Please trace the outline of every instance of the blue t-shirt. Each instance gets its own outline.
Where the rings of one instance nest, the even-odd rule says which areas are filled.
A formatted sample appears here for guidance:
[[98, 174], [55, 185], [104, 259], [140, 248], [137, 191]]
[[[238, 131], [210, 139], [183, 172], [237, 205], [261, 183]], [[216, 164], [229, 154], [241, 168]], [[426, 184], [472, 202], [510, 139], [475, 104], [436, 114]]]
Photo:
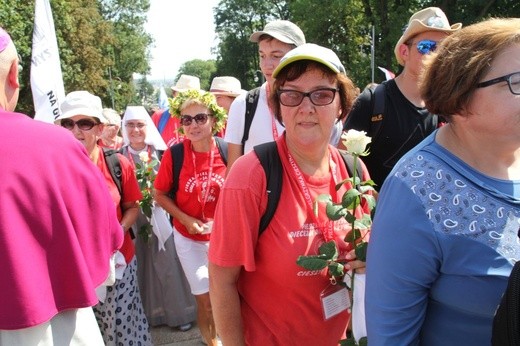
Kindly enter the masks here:
[[520, 245], [518, 239], [520, 212], [520, 182], [495, 179], [478, 172], [436, 143], [436, 131], [400, 160], [384, 183], [379, 199], [371, 235], [367, 258], [366, 315], [369, 345], [490, 345], [492, 320], [505, 288], [513, 265], [520, 257]]

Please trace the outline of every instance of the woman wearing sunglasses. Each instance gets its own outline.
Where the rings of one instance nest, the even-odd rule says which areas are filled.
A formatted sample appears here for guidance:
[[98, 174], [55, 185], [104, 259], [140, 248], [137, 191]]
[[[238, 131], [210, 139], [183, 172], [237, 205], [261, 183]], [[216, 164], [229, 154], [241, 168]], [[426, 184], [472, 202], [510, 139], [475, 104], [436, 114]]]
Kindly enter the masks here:
[[143, 310], [136, 274], [137, 267], [134, 244], [129, 230], [138, 217], [139, 209], [138, 202], [142, 197], [132, 164], [122, 154], [117, 154], [121, 167], [122, 174], [121, 181], [123, 194], [121, 195], [111, 175], [103, 150], [97, 143], [107, 121], [102, 114], [102, 106], [100, 98], [85, 91], [75, 91], [67, 94], [61, 106], [62, 115], [56, 120], [61, 126], [71, 131], [75, 138], [84, 145], [91, 160], [102, 172], [117, 210], [117, 215], [124, 232], [124, 241], [122, 246], [119, 250], [122, 255], [121, 261], [126, 264], [123, 274], [118, 272], [116, 262], [116, 279], [113, 286], [108, 286], [105, 300], [94, 307], [94, 311], [104, 340], [107, 345], [131, 344], [152, 345], [148, 322]]
[[[402, 69], [398, 76], [382, 83], [374, 89], [366, 89], [358, 98], [345, 123], [344, 130], [354, 129], [365, 132], [373, 138], [369, 148], [371, 154], [363, 158], [374, 181], [378, 191], [393, 167], [401, 157], [437, 128], [440, 123], [438, 115], [432, 114], [426, 108], [423, 100], [418, 91], [418, 79], [423, 67], [423, 60], [427, 55], [435, 50], [440, 42], [461, 27], [460, 23], [450, 25], [446, 16], [442, 10], [436, 7], [429, 7], [413, 14], [408, 23], [394, 50], [395, 56]], [[377, 103], [384, 105], [382, 110], [374, 110]]]
[[[165, 151], [154, 185], [156, 202], [173, 217], [174, 233], [174, 240], [177, 252], [197, 304], [197, 323], [205, 343], [217, 346], [217, 337], [209, 295], [208, 270], [208, 261], [207, 254], [215, 209], [226, 172], [226, 166], [219, 152], [213, 135], [223, 128], [226, 116], [224, 109], [217, 105], [215, 97], [211, 93], [194, 90], [189, 90], [178, 94], [170, 103], [170, 111], [172, 115], [179, 118], [185, 138], [184, 142], [175, 145], [182, 146], [184, 154], [182, 163], [178, 158], [172, 157], [172, 150]], [[173, 170], [176, 165], [182, 166], [177, 184], [178, 188], [174, 196], [170, 197], [170, 192], [174, 185]]]
[[[337, 203], [347, 190], [343, 184], [338, 192], [334, 186], [348, 177], [348, 172], [338, 150], [328, 143], [336, 122], [344, 118], [350, 109], [355, 96], [355, 89], [337, 55], [329, 49], [313, 44], [304, 44], [286, 53], [273, 73], [275, 80], [273, 92], [274, 113], [286, 130], [275, 142], [283, 169], [282, 180], [282, 191], [275, 214], [263, 233], [259, 236], [259, 223], [267, 205], [266, 176], [254, 151], [243, 156], [235, 162], [227, 177], [215, 215], [215, 227], [210, 246], [210, 273], [211, 295], [217, 327], [224, 345], [337, 345], [339, 340], [344, 338], [349, 318], [348, 304], [336, 301], [335, 317], [324, 318], [323, 309], [329, 310], [332, 306], [322, 302], [329, 301], [330, 294], [346, 295], [343, 287], [331, 284], [326, 270], [309, 271], [297, 266], [296, 261], [299, 255], [316, 255], [320, 245], [327, 241], [336, 241], [341, 259], [348, 259], [347, 268], [355, 269], [363, 266], [343, 240], [350, 227], [345, 220], [329, 221], [322, 203], [318, 214], [314, 213], [313, 203], [319, 194], [330, 194]], [[370, 179], [364, 165], [362, 180]]]

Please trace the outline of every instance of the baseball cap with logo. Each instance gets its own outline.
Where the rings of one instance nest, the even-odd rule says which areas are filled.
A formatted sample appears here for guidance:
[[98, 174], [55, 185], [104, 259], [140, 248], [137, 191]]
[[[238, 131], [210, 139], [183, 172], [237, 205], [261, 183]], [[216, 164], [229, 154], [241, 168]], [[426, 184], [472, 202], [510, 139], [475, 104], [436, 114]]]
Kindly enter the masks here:
[[286, 53], [284, 57], [281, 60], [279, 64], [273, 72], [273, 77], [275, 78], [281, 70], [290, 64], [297, 61], [308, 60], [314, 61], [324, 65], [334, 72], [337, 73], [346, 73], [345, 69], [337, 55], [330, 49], [311, 43], [306, 43]]
[[103, 109], [101, 100], [99, 97], [92, 94], [87, 91], [73, 91], [66, 95], [65, 98], [60, 107], [62, 114], [55, 120], [59, 120], [72, 117], [78, 115], [82, 115], [97, 118], [99, 122], [107, 124], [108, 120], [103, 115]]
[[188, 90], [194, 89], [195, 90], [200, 90], [200, 80], [198, 77], [189, 75], [182, 74], [179, 78], [175, 85], [171, 87], [171, 89], [178, 92], [182, 92]]
[[250, 42], [259, 42], [260, 37], [265, 34], [270, 36], [280, 41], [285, 43], [294, 45], [299, 46], [306, 43], [305, 35], [299, 27], [295, 24], [289, 21], [285, 20], [275, 20], [267, 23], [262, 31], [258, 31], [253, 33], [250, 37]]
[[399, 53], [399, 48], [401, 44], [405, 44], [408, 40], [417, 35], [424, 32], [431, 31], [444, 32], [450, 34], [458, 30], [462, 27], [461, 23], [450, 25], [445, 13], [439, 8], [435, 7], [429, 7], [413, 14], [410, 18], [405, 30], [396, 45], [394, 51], [396, 57], [399, 64], [403, 66], [404, 62]]

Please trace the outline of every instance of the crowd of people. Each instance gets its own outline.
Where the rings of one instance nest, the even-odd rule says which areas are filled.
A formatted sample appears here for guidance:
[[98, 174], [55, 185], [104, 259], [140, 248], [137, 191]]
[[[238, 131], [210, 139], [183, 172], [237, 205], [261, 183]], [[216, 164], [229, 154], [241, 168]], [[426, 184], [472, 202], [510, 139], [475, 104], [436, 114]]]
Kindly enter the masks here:
[[[287, 20], [273, 20], [249, 37], [258, 47], [260, 68], [266, 81], [258, 88], [245, 92], [236, 76], [215, 76], [208, 91], [201, 90], [199, 77], [182, 74], [172, 89], [169, 107], [151, 114], [142, 106], [129, 105], [122, 114], [104, 107], [99, 97], [83, 89], [67, 93], [54, 124], [46, 124], [14, 112], [18, 98], [18, 54], [9, 34], [0, 27], [0, 118], [6, 128], [0, 142], [0, 262], [0, 345], [153, 345], [150, 326], [166, 325], [185, 331], [197, 323], [204, 345], [335, 345], [352, 334], [351, 294], [340, 276], [332, 276], [326, 265], [310, 270], [297, 265], [299, 256], [321, 256], [324, 244], [334, 244], [343, 272], [366, 273], [366, 296], [362, 302], [364, 333], [371, 345], [489, 345], [496, 330], [495, 314], [507, 286], [511, 271], [520, 256], [520, 19], [493, 18], [471, 25], [451, 24], [442, 9], [431, 7], [413, 13], [394, 49], [396, 60], [403, 67], [395, 78], [359, 92], [337, 54], [329, 48], [307, 42], [301, 28]], [[349, 205], [347, 192], [363, 188], [363, 182], [373, 180], [377, 191], [362, 190], [377, 200], [366, 259], [347, 238], [358, 230], [347, 216], [332, 218], [326, 203], [315, 203], [326, 195], [335, 205]], [[353, 164], [344, 158], [351, 148], [339, 136], [349, 130], [363, 131], [372, 139], [364, 156]], [[361, 201], [350, 210], [351, 218], [367, 218], [372, 207]]]

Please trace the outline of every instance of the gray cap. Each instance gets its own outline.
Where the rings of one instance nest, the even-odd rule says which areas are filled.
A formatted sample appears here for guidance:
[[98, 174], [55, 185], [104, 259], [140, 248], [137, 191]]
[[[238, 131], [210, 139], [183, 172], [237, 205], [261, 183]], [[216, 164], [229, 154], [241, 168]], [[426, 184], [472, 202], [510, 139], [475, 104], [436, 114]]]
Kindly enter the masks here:
[[250, 42], [259, 42], [260, 37], [265, 34], [270, 36], [282, 42], [299, 46], [306, 43], [305, 35], [299, 27], [295, 24], [289, 21], [285, 20], [276, 20], [266, 24], [263, 30], [253, 33], [250, 37]]

